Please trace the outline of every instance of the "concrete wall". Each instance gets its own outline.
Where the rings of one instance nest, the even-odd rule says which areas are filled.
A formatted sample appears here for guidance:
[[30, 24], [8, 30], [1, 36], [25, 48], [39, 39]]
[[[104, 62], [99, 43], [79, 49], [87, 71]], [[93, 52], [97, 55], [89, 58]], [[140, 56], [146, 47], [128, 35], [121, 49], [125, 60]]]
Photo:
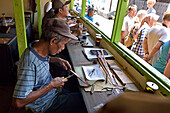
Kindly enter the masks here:
[[0, 18], [2, 15], [2, 13], [5, 13], [6, 17], [14, 17], [13, 4], [12, 0], [1, 0], [0, 3]]
[[[13, 17], [14, 19], [14, 15], [13, 4], [12, 0], [0, 0], [0, 18], [3, 12], [4, 14], [5, 12], [6, 17]], [[35, 12], [34, 15], [34, 22], [33, 26], [34, 32], [38, 32], [38, 19], [37, 12]], [[30, 0], [23, 0], [24, 4], [24, 11], [30, 11], [31, 10], [30, 6], [31, 4]], [[46, 2], [51, 1], [49, 0], [41, 0], [41, 15], [43, 19], [44, 13], [44, 6]]]

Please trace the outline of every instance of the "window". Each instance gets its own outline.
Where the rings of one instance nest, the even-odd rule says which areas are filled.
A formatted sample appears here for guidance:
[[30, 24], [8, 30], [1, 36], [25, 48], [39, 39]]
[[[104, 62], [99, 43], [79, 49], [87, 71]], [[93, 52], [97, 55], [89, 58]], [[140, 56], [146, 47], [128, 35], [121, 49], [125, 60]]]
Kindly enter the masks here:
[[[88, 7], [93, 7], [95, 11], [94, 16], [93, 22], [92, 22], [86, 18], [87, 20], [97, 27], [101, 31], [105, 34], [110, 38], [111, 38], [112, 32], [113, 30], [113, 35], [111, 41], [110, 39], [111, 44], [112, 42], [114, 43], [113, 46], [114, 47], [116, 51], [118, 51], [120, 55], [124, 58], [137, 70], [151, 80], [156, 81], [161, 87], [161, 89], [164, 93], [169, 95], [169, 90], [170, 84], [169, 79], [165, 78], [165, 76], [164, 76], [155, 69], [153, 68], [151, 68], [151, 66], [136, 55], [131, 51], [121, 44], [116, 42], [119, 42], [122, 28], [122, 23], [125, 16], [125, 9], [128, 13], [128, 8], [126, 7], [127, 3], [127, 1], [119, 0], [89, 0], [91, 1], [86, 0], [86, 13], [87, 15]], [[156, 10], [156, 15], [157, 13], [160, 17], [158, 21], [159, 22], [161, 22], [162, 16], [163, 13], [167, 10], [168, 10], [169, 3], [159, 3], [157, 2], [154, 7]], [[140, 0], [136, 0], [134, 1], [129, 1], [128, 5], [132, 4], [136, 4], [138, 8], [136, 14], [141, 9], [147, 10], [147, 1]], [[74, 6], [76, 6], [74, 8], [76, 11], [77, 4], [80, 10], [82, 9], [81, 8], [82, 0], [74, 0]], [[99, 22], [99, 26], [98, 26], [94, 23]], [[136, 11], [131, 11], [132, 14], [136, 13], [134, 12]], [[164, 5], [160, 8], [161, 7], [157, 7], [161, 5], [159, 4]], [[83, 0], [83, 4], [85, 1]], [[81, 12], [82, 11], [79, 11], [80, 14]], [[110, 23], [108, 22], [109, 20], [110, 22]], [[119, 7], [116, 6], [118, 5]], [[114, 27], [115, 29], [112, 28]], [[118, 4], [119, 2], [119, 6]], [[116, 11], [116, 15], [115, 13]], [[115, 20], [115, 24], [114, 22]], [[163, 87], [163, 91], [162, 89]]]
[[[86, 0], [86, 8], [85, 17], [88, 21], [92, 23], [97, 27], [110, 38], [111, 38], [113, 27], [115, 15], [116, 10], [117, 6], [118, 0]], [[81, 13], [81, 8], [82, 0], [74, 0], [74, 9], [80, 13]]]

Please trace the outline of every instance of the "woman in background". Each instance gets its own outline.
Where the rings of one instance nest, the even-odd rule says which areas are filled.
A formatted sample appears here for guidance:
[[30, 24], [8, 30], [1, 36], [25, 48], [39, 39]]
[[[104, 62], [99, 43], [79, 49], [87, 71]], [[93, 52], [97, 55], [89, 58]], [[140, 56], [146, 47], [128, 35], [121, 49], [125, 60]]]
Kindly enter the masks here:
[[152, 7], [156, 4], [156, 0], [147, 0], [147, 5], [148, 9], [147, 12], [148, 14], [152, 13], [156, 14], [156, 10]]
[[143, 41], [148, 31], [156, 22], [158, 18], [157, 19], [155, 14], [150, 14], [146, 16], [145, 16], [142, 21], [139, 29], [137, 34], [138, 36], [134, 43], [133, 44], [131, 50], [136, 54], [142, 58], [143, 58], [144, 54], [143, 43]]

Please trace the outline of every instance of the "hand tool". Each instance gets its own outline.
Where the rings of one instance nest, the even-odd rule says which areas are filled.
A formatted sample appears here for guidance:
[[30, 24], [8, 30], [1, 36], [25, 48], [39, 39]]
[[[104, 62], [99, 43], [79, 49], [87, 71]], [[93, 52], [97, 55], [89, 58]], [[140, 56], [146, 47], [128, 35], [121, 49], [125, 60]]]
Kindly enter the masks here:
[[90, 94], [93, 94], [94, 92], [94, 86], [96, 85], [92, 84], [90, 92]]
[[90, 84], [81, 77], [76, 73], [74, 71], [70, 70], [73, 74], [77, 76], [77, 78], [78, 78], [84, 83], [88, 86], [90, 86]]

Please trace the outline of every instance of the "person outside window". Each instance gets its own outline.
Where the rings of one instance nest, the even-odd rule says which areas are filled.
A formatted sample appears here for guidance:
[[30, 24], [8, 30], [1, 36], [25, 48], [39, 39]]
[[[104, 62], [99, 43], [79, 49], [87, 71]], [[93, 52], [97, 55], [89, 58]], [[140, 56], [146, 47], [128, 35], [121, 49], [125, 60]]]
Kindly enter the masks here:
[[138, 36], [134, 43], [133, 44], [131, 50], [136, 54], [142, 58], [145, 54], [144, 53], [143, 45], [143, 41], [148, 31], [156, 22], [158, 18], [156, 14], [148, 14], [150, 15], [146, 15], [143, 19], [140, 26], [140, 29], [139, 29], [137, 34]]
[[136, 41], [137, 37], [137, 32], [139, 29], [141, 23], [143, 19], [147, 13], [146, 10], [139, 10], [135, 18], [134, 24], [129, 33], [128, 36], [125, 37], [124, 44], [128, 49], [131, 49], [132, 45], [135, 39]]
[[168, 71], [169, 69], [168, 68], [170, 64], [167, 63], [169, 63], [170, 55], [170, 41], [168, 41], [164, 44], [163, 45], [161, 50], [161, 54], [159, 58], [153, 65], [153, 67], [163, 74], [165, 74], [166, 77], [170, 78], [170, 72], [169, 74], [170, 71]]
[[126, 37], [129, 33], [131, 28], [133, 27], [135, 18], [134, 18], [136, 14], [137, 10], [137, 6], [135, 5], [130, 5], [128, 9], [128, 14], [124, 19], [124, 20], [121, 33], [121, 37], [120, 41], [123, 45], [124, 43], [124, 37]]
[[156, 14], [156, 10], [152, 7], [156, 4], [156, 0], [147, 0], [147, 5], [148, 9], [147, 12], [148, 14], [152, 13]]
[[145, 54], [144, 59], [146, 61], [153, 65], [154, 63], [159, 57], [161, 53], [160, 48], [163, 44], [169, 40], [170, 40], [170, 30], [167, 28], [170, 28], [170, 12], [165, 12], [163, 17], [162, 26], [157, 25], [157, 26], [152, 27], [148, 32], [148, 33], [145, 38], [143, 44]]
[[29, 109], [35, 113], [85, 113], [84, 109], [85, 110], [82, 98], [80, 93], [78, 92], [71, 93], [61, 87], [65, 86], [63, 85], [68, 81], [67, 79], [63, 77], [59, 77], [53, 78], [52, 77], [49, 70], [49, 62], [57, 62], [61, 64], [65, 69], [66, 70], [71, 70], [71, 68], [70, 64], [66, 61], [60, 58], [54, 57], [50, 57], [49, 54], [54, 55], [62, 51], [67, 43], [72, 39], [77, 40], [78, 38], [71, 34], [70, 31], [68, 24], [63, 20], [58, 18], [54, 18], [52, 19], [48, 19], [42, 31], [42, 35], [39, 41], [37, 42], [32, 43], [26, 48], [21, 57], [18, 64], [17, 75], [18, 80], [15, 87], [13, 95], [13, 102], [12, 102], [15, 107], [20, 108], [25, 106]]
[[86, 18], [93, 22], [94, 18], [93, 15], [94, 17], [94, 9], [90, 7], [89, 9], [88, 7], [88, 13], [86, 14], [85, 15]]

